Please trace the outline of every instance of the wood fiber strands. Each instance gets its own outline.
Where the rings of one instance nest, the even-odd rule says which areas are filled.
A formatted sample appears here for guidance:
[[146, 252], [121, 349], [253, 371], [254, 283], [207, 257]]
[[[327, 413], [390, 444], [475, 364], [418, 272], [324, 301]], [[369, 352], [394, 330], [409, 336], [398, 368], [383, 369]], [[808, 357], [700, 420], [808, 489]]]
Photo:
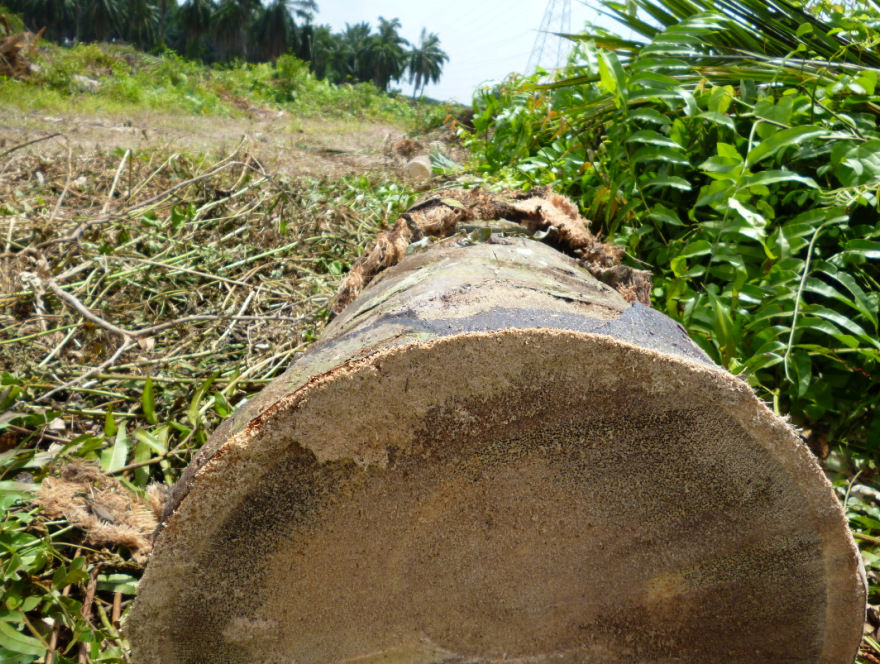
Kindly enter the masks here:
[[[540, 662], [738, 664], [781, 663], [852, 664], [860, 641], [866, 598], [864, 571], [840, 506], [814, 458], [785, 422], [766, 408], [745, 383], [712, 363], [675, 322], [593, 277], [583, 258], [564, 255], [544, 242], [495, 234], [480, 243], [459, 234], [436, 242], [428, 249], [386, 260], [305, 355], [217, 429], [174, 489], [126, 628], [135, 664]], [[582, 254], [599, 249], [585, 242]]]
[[629, 301], [649, 305], [651, 282], [649, 272], [620, 265], [624, 248], [600, 242], [588, 229], [589, 222], [580, 216], [575, 205], [567, 198], [553, 192], [548, 186], [528, 192], [506, 191], [499, 195], [479, 188], [444, 190], [411, 207], [390, 230], [382, 233], [349, 272], [332, 307], [338, 314], [380, 272], [400, 261], [411, 243], [427, 237], [444, 238], [454, 234], [464, 225], [482, 222], [495, 224], [502, 219], [526, 231], [543, 235], [547, 243], [576, 258], [596, 278], [611, 285]]

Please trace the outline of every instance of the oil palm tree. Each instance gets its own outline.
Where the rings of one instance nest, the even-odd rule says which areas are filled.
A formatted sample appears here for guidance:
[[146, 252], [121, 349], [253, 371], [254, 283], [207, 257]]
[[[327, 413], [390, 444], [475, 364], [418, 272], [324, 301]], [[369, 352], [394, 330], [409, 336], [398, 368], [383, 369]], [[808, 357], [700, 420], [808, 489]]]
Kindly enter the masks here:
[[298, 43], [297, 28], [287, 0], [274, 0], [259, 15], [254, 23], [252, 33], [258, 46], [259, 52], [262, 59], [274, 61], [280, 56], [297, 47]]
[[226, 60], [238, 57], [246, 58], [248, 54], [247, 43], [247, 34], [257, 14], [262, 8], [260, 0], [221, 0], [213, 17], [215, 40], [215, 45], [221, 58]]
[[409, 73], [409, 81], [414, 84], [413, 98], [415, 99], [420, 87], [423, 91], [425, 85], [429, 82], [435, 82], [439, 81], [442, 71], [443, 64], [449, 60], [448, 56], [440, 47], [440, 41], [438, 35], [434, 33], [428, 33], [424, 27], [421, 33], [418, 47], [408, 53], [406, 63], [406, 67]]
[[307, 58], [312, 64], [312, 68], [316, 76], [321, 79], [333, 79], [335, 76], [343, 58], [339, 57], [342, 52], [341, 40], [338, 35], [333, 34], [331, 28], [325, 24], [318, 26], [312, 26], [311, 38], [308, 44], [309, 49]]
[[121, 36], [126, 14], [126, 8], [120, 3], [115, 0], [86, 0], [83, 24], [84, 28], [82, 38], [103, 41], [108, 41], [114, 37]]
[[366, 21], [353, 25], [346, 24], [346, 28], [341, 37], [341, 47], [339, 55], [340, 65], [338, 72], [341, 78], [347, 77], [362, 81], [369, 80], [371, 76], [369, 65], [369, 49], [371, 41], [371, 27]]
[[61, 41], [72, 32], [74, 12], [74, 0], [26, 0], [21, 4], [21, 8], [25, 22], [34, 32], [46, 27], [47, 36], [51, 39]]
[[160, 23], [160, 12], [158, 6], [149, 0], [128, 0], [127, 7], [124, 37], [141, 50], [151, 48], [156, 44], [159, 33]]
[[186, 37], [187, 52], [193, 51], [193, 47], [210, 28], [212, 16], [217, 8], [211, 0], [189, 0], [179, 9], [178, 19]]
[[391, 80], [399, 80], [404, 72], [406, 60], [406, 52], [403, 48], [410, 44], [398, 34], [401, 24], [398, 18], [390, 20], [380, 17], [377, 34], [373, 36], [368, 47], [369, 64], [372, 71], [372, 81], [379, 89], [386, 91]]
[[314, 13], [318, 11], [318, 6], [315, 0], [289, 0], [288, 5], [295, 18], [299, 19], [306, 24], [311, 23], [314, 17]]

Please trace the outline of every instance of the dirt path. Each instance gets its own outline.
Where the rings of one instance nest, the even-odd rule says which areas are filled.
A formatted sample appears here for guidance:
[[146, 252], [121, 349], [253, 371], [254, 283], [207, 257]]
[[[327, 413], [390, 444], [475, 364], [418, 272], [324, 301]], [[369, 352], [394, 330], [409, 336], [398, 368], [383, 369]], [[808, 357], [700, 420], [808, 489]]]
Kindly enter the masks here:
[[56, 133], [63, 135], [24, 149], [41, 154], [52, 151], [49, 144], [66, 151], [65, 137], [76, 149], [104, 151], [120, 148], [134, 150], [161, 147], [199, 153], [227, 153], [232, 151], [245, 136], [251, 138], [255, 155], [271, 170], [283, 174], [332, 179], [392, 167], [393, 162], [383, 155], [383, 145], [404, 136], [404, 130], [394, 125], [368, 121], [297, 118], [285, 113], [260, 111], [241, 118], [178, 115], [144, 111], [129, 115], [90, 115], [76, 114], [54, 115], [38, 112], [25, 114], [0, 107], [0, 153], [13, 146]]

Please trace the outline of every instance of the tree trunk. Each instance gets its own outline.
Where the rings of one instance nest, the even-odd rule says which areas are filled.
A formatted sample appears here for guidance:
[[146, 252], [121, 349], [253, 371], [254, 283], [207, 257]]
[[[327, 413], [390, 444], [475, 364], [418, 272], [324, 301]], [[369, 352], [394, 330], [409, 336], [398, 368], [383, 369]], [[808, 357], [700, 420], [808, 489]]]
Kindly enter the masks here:
[[630, 662], [749, 663], [789, 661], [852, 664], [860, 641], [865, 607], [864, 571], [838, 502], [815, 461], [791, 429], [756, 398], [744, 382], [714, 365], [675, 322], [642, 304], [631, 304], [568, 257], [531, 238], [492, 235], [488, 242], [452, 236], [384, 271], [328, 326], [319, 342], [217, 430], [177, 484], [127, 626], [135, 664], [217, 662]]

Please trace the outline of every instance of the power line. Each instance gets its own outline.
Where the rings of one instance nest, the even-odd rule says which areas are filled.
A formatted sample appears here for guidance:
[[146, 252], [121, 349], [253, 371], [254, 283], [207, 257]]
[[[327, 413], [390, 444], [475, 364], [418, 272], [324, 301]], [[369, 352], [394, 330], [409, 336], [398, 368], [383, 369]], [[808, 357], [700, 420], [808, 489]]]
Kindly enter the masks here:
[[[558, 33], [567, 34], [571, 32], [571, 0], [549, 0], [525, 70], [527, 74], [532, 72], [540, 66], [547, 68], [558, 68], [564, 65], [568, 52], [569, 47], [568, 40], [550, 33]], [[548, 67], [549, 61], [555, 54], [555, 60]], [[548, 48], [548, 36], [550, 41], [550, 48]]]

